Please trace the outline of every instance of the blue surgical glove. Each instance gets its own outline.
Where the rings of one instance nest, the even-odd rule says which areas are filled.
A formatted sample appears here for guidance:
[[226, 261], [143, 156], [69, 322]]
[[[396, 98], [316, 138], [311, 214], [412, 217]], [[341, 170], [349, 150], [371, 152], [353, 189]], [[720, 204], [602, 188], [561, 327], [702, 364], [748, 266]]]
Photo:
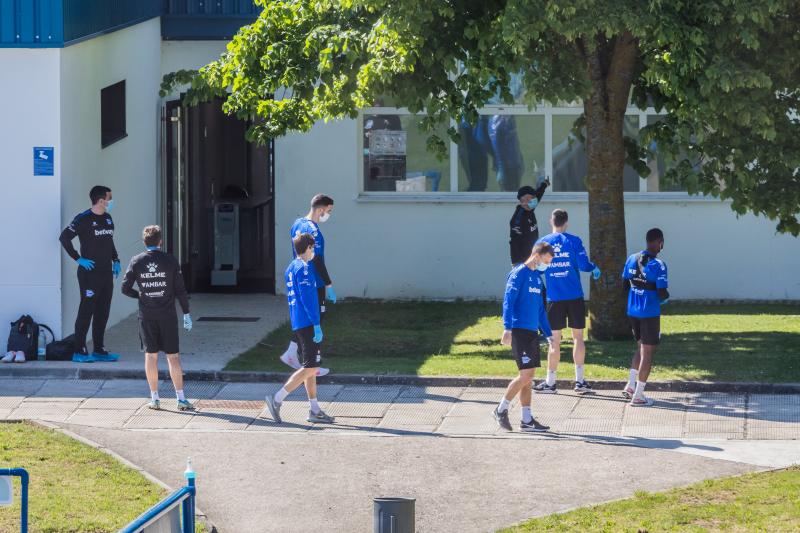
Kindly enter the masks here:
[[337, 296], [333, 286], [328, 286], [326, 289], [326, 297], [331, 303], [335, 304], [337, 300]]
[[669, 302], [669, 298], [665, 298], [667, 299], [660, 300], [660, 305], [665, 305]]
[[601, 269], [600, 271], [599, 267], [595, 267], [595, 268], [592, 272], [593, 279], [596, 280], [600, 279], [601, 275]]
[[193, 324], [190, 314], [189, 315], [188, 313], [183, 315], [183, 326], [186, 331], [191, 331]]
[[94, 269], [95, 263], [94, 261], [86, 258], [81, 257], [77, 260], [77, 264], [81, 267], [89, 271]]
[[313, 341], [316, 343], [321, 343], [323, 339], [323, 333], [320, 325], [315, 325], [314, 328], [314, 334]]
[[112, 270], [114, 278], [118, 278], [121, 272], [121, 264], [119, 260], [115, 260], [112, 264]]

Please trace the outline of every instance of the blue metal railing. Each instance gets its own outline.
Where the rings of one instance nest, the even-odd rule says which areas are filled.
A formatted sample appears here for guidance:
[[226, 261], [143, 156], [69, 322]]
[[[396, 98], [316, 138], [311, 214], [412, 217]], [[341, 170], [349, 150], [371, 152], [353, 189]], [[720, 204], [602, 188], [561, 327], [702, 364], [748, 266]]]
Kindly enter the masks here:
[[0, 476], [5, 476], [20, 477], [21, 481], [21, 533], [28, 533], [28, 499], [29, 475], [27, 471], [21, 468], [13, 468], [11, 469], [0, 469]]
[[181, 522], [180, 533], [195, 533], [195, 500], [196, 492], [194, 472], [191, 468], [191, 462], [189, 461], [185, 475], [187, 479], [187, 485], [178, 490], [145, 512], [121, 530], [119, 533], [140, 533], [148, 526], [154, 524], [180, 505], [181, 511]]

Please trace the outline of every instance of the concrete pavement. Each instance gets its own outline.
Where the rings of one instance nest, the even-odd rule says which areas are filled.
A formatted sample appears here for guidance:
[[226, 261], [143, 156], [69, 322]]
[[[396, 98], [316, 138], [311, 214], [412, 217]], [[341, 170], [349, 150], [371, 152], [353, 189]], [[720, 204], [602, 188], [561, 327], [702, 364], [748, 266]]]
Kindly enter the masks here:
[[[418, 497], [418, 531], [491, 531], [529, 517], [632, 495], [635, 490], [659, 490], [703, 479], [800, 462], [800, 395], [653, 392], [654, 408], [632, 408], [612, 390], [580, 398], [570, 392], [534, 397], [533, 415], [553, 428], [546, 436], [499, 432], [490, 413], [503, 392], [494, 388], [337, 385], [321, 385], [318, 396], [324, 410], [338, 418], [335, 427], [312, 427], [305, 422], [307, 406], [302, 388], [288, 398], [283, 409], [284, 424], [277, 425], [265, 414], [263, 397], [280, 384], [187, 382], [185, 389], [198, 408], [196, 413], [178, 413], [168, 382], [160, 388], [164, 412], [146, 410], [147, 390], [144, 380], [0, 380], [0, 419], [37, 419], [52, 422], [100, 443], [177, 487], [187, 454], [193, 457], [200, 481], [199, 505], [222, 532], [307, 531], [324, 523], [330, 531], [370, 531], [371, 498], [381, 496]], [[512, 422], [520, 418], [516, 404], [511, 413]]]
[[[266, 294], [209, 294], [197, 293], [190, 296], [190, 304], [194, 327], [190, 333], [180, 329], [180, 338], [183, 368], [187, 371], [219, 371], [231, 360], [256, 345], [269, 332], [275, 329], [288, 319], [284, 297]], [[112, 363], [77, 364], [70, 361], [29, 361], [23, 364], [0, 364], [0, 378], [6, 373], [23, 371], [34, 377], [53, 375], [64, 377], [64, 371], [76, 372], [81, 369], [132, 370], [144, 373], [144, 359], [139, 338], [137, 313], [133, 314], [107, 330], [105, 341], [108, 349], [121, 356], [119, 361]], [[160, 370], [167, 370], [166, 358], [160, 357], [159, 366]]]

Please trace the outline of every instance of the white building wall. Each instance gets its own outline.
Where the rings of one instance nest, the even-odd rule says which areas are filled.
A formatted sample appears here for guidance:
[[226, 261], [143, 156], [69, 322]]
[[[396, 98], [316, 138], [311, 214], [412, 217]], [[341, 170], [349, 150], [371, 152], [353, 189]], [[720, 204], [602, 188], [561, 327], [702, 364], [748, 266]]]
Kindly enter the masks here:
[[[31, 314], [38, 322], [49, 324], [60, 335], [60, 254], [58, 240], [61, 220], [59, 202], [61, 173], [59, 165], [64, 152], [60, 140], [59, 49], [0, 49], [0, 72], [13, 82], [0, 83], [0, 185], [2, 192], [2, 214], [4, 227], [2, 245], [4, 256], [0, 264], [0, 336], [4, 350], [8, 324], [23, 314]], [[52, 146], [55, 150], [54, 176], [33, 176], [33, 146]]]
[[[112, 214], [115, 224], [115, 241], [124, 269], [131, 257], [142, 250], [141, 231], [144, 226], [158, 222], [158, 168], [159, 86], [161, 79], [161, 49], [160, 20], [156, 18], [137, 25], [64, 48], [61, 52], [62, 160], [63, 181], [61, 207], [61, 225], [65, 226], [78, 213], [90, 207], [88, 192], [95, 185], [106, 185], [112, 189], [115, 201]], [[126, 80], [126, 121], [127, 137], [105, 148], [101, 148], [101, 89], [122, 80]], [[65, 334], [72, 332], [79, 302], [75, 263], [62, 252], [63, 322]], [[120, 294], [121, 279], [116, 281], [109, 326], [136, 310], [136, 302]]]
[[[358, 122], [347, 120], [315, 126], [307, 135], [295, 134], [276, 141], [276, 206], [277, 271], [282, 273], [291, 257], [288, 230], [295, 218], [307, 213], [310, 197], [319, 192], [331, 195], [335, 201], [334, 215], [322, 228], [326, 241], [326, 262], [339, 295], [373, 298], [501, 298], [509, 266], [508, 223], [514, 209], [515, 197], [506, 201], [466, 202], [447, 197], [441, 202], [374, 201], [359, 198]], [[800, 299], [800, 281], [794, 273], [800, 261], [800, 244], [795, 237], [775, 235], [775, 222], [749, 215], [737, 219], [727, 203], [693, 197], [670, 201], [643, 193], [626, 201], [627, 243], [630, 254], [644, 248], [644, 234], [650, 227], [660, 227], [665, 233], [665, 248], [662, 256], [669, 266], [671, 293], [675, 299]], [[570, 197], [547, 193], [537, 210], [538, 220], [546, 226], [550, 211], [558, 207], [570, 213], [570, 231], [582, 237], [588, 246], [588, 202]], [[752, 263], [758, 261], [759, 275], [755, 276]], [[584, 275], [584, 287], [588, 296], [588, 275]], [[620, 273], [626, 257], [619, 258]], [[278, 292], [286, 292], [278, 282]]]

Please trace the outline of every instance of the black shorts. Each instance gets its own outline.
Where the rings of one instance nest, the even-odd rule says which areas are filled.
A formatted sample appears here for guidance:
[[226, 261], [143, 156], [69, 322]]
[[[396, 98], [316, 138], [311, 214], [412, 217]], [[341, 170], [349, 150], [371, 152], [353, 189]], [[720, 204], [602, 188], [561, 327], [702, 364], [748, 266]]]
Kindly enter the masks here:
[[512, 352], [519, 370], [537, 368], [541, 366], [540, 355], [539, 337], [538, 332], [525, 329], [512, 329]]
[[163, 352], [166, 354], [174, 354], [179, 353], [179, 339], [178, 322], [177, 315], [169, 318], [153, 320], [140, 319], [139, 324], [141, 344], [146, 353], [154, 353]]
[[585, 329], [586, 325], [586, 319], [585, 315], [586, 311], [585, 303], [582, 297], [578, 299], [557, 301], [549, 302], [547, 306], [547, 316], [552, 330], [557, 331], [563, 330], [567, 327], [574, 329]]
[[317, 368], [321, 366], [321, 345], [313, 341], [314, 333], [314, 326], [309, 326], [294, 331], [293, 340], [297, 343], [298, 349], [297, 348], [298, 360], [303, 368]]
[[326, 295], [326, 287], [319, 288], [318, 286], [317, 290], [318, 294], [318, 299], [320, 310], [320, 319], [326, 311], [326, 303], [325, 299]]
[[660, 342], [660, 316], [655, 317], [641, 318], [629, 317], [634, 338], [638, 342], [644, 345], [650, 345], [657, 346]]

